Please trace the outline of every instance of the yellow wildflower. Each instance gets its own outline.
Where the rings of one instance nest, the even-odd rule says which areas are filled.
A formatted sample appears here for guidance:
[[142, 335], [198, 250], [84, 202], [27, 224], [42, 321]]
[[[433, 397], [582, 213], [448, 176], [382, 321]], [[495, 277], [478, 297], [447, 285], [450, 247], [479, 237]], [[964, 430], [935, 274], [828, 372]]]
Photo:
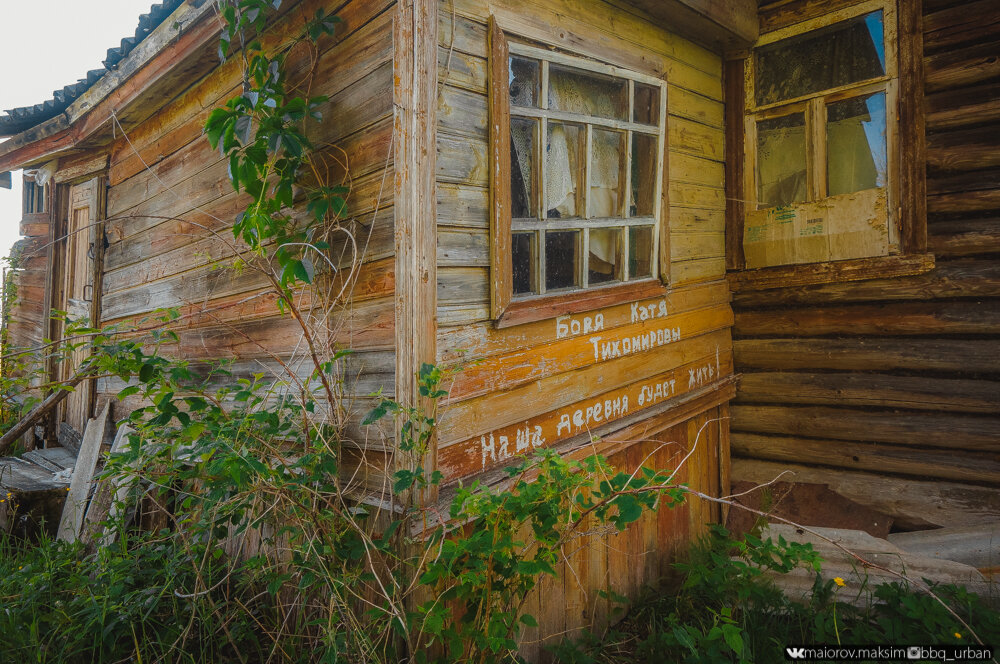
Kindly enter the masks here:
[[961, 639], [962, 638], [962, 634], [959, 632], [955, 632], [954, 635], [957, 639]]
[[846, 585], [845, 581], [842, 577], [837, 577], [833, 578], [836, 585], [840, 587], [844, 587]]

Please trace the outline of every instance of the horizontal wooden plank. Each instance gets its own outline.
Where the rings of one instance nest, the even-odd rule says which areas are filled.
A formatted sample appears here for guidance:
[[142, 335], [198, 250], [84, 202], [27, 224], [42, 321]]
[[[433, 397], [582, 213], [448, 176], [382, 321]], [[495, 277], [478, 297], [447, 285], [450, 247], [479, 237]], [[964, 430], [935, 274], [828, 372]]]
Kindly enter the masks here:
[[1000, 331], [1000, 308], [970, 301], [944, 301], [916, 302], [896, 302], [891, 305], [866, 304], [757, 311], [741, 311], [736, 314], [735, 333], [740, 336], [815, 336], [838, 335], [856, 336], [871, 335], [930, 335], [995, 334]]
[[[445, 85], [455, 87], [486, 95], [487, 67], [487, 58], [470, 54], [452, 47], [450, 43], [446, 46], [440, 46], [438, 52], [439, 82]], [[450, 32], [450, 20], [444, 29]], [[485, 35], [481, 38], [485, 40]]]
[[927, 163], [930, 171], [951, 172], [963, 172], [1000, 167], [1000, 151], [996, 151], [996, 128], [991, 126], [984, 126], [972, 128], [946, 131], [927, 134]]
[[824, 440], [732, 432], [731, 445], [734, 454], [740, 457], [869, 472], [891, 475], [903, 475], [977, 483], [1000, 484], [1000, 456], [992, 454], [959, 453], [892, 445], [847, 442], [839, 440]]
[[869, 373], [805, 373], [780, 372], [750, 372], [742, 374], [736, 399], [745, 403], [800, 404], [863, 407], [882, 407], [940, 411], [995, 414], [1000, 411], [1000, 382], [990, 380], [905, 376]]
[[698, 233], [676, 232], [671, 234], [670, 249], [672, 260], [683, 260], [724, 257], [725, 251], [725, 235], [720, 233]]
[[438, 231], [438, 267], [459, 266], [467, 266], [488, 267], [490, 263], [488, 234], [478, 229], [455, 229], [441, 226]]
[[485, 358], [466, 367], [454, 377], [450, 393], [452, 400], [463, 399], [509, 388], [545, 377], [631, 355], [649, 355], [664, 351], [660, 347], [728, 327], [732, 322], [732, 312], [726, 304], [663, 317], [655, 317], [622, 327], [597, 331], [577, 337], [563, 339], [541, 346], [515, 348], [507, 354]]
[[607, 391], [622, 388], [635, 381], [684, 366], [695, 370], [686, 376], [688, 383], [705, 384], [714, 368], [716, 374], [729, 375], [731, 367], [728, 349], [732, 339], [725, 329], [678, 342], [671, 348], [644, 357], [635, 355], [615, 360], [605, 365], [596, 365], [572, 372], [554, 375], [507, 391], [490, 393], [477, 398], [453, 402], [450, 395], [443, 402], [439, 420], [439, 441], [442, 445], [479, 435], [493, 428], [512, 425], [528, 417], [566, 406], [593, 396], [598, 391]]
[[439, 132], [437, 142], [438, 151], [437, 168], [437, 178], [439, 183], [446, 182], [456, 184], [484, 187], [488, 186], [488, 148], [486, 140], [478, 140], [465, 136], [452, 135], [444, 132]]
[[986, 41], [993, 41], [1000, 30], [1000, 8], [991, 0], [975, 0], [955, 7], [930, 13], [924, 17], [923, 24], [925, 52], [930, 53], [947, 50], [954, 50], [961, 45]]
[[876, 442], [983, 452], [1000, 452], [1000, 417], [909, 411], [904, 412], [870, 411], [861, 409], [737, 404], [731, 408], [731, 429], [736, 431], [830, 438], [853, 441]]
[[938, 103], [948, 104], [948, 100], [939, 98], [937, 92], [954, 91], [962, 94], [961, 88], [987, 82], [997, 77], [1000, 72], [1000, 63], [995, 56], [998, 48], [998, 42], [994, 41], [960, 49], [948, 50], [924, 58], [925, 82], [925, 91], [928, 95], [929, 110], [934, 110]]
[[[938, 131], [1000, 120], [1000, 109], [995, 101], [1000, 95], [1000, 82], [992, 82], [932, 94], [925, 96], [926, 110], [926, 126], [928, 131]], [[984, 57], [994, 68], [991, 78], [1000, 78], [1000, 58]]]
[[674, 84], [668, 79], [668, 105], [670, 114], [679, 117], [694, 121], [712, 127], [721, 129], [724, 125], [724, 107], [720, 101], [707, 97]]
[[724, 277], [726, 273], [725, 257], [710, 258], [676, 261], [671, 264], [670, 282], [674, 286], [679, 286], [716, 280]]
[[742, 480], [758, 483], [768, 482], [781, 475], [783, 481], [825, 484], [841, 495], [893, 517], [897, 526], [917, 529], [938, 526], [980, 525], [984, 522], [995, 521], [1000, 513], [1000, 493], [993, 487], [979, 487], [961, 483], [938, 481], [923, 481], [907, 478], [896, 478], [880, 474], [853, 472], [791, 464], [734, 458], [732, 462], [733, 481]]
[[965, 220], [949, 222], [934, 223], [929, 225], [928, 250], [942, 256], [968, 256], [980, 254], [1000, 253], [1000, 217], [993, 218]]
[[816, 284], [848, 282], [890, 277], [896, 277], [926, 272], [934, 267], [934, 256], [925, 254], [918, 254], [910, 256], [890, 256], [799, 265], [780, 266], [734, 272], [727, 275], [730, 285], [734, 291], [773, 289], [794, 286], [811, 286]]
[[668, 142], [669, 150], [720, 162], [724, 161], [724, 134], [722, 130], [711, 127], [679, 117], [671, 116], [668, 125]]
[[470, 362], [516, 349], [540, 346], [560, 339], [577, 337], [637, 323], [652, 316], [669, 316], [724, 303], [728, 300], [728, 291], [723, 281], [686, 288], [669, 290], [662, 298], [645, 299], [572, 315], [559, 316], [520, 325], [502, 328], [479, 324], [439, 331], [437, 342], [439, 361], [447, 366], [454, 361]]
[[438, 97], [437, 116], [439, 129], [457, 135], [467, 135], [477, 139], [485, 140], [488, 138], [487, 101], [486, 95], [444, 85]]
[[933, 270], [918, 275], [884, 279], [828, 283], [787, 288], [776, 288], [760, 291], [736, 291], [733, 296], [733, 305], [739, 308], [769, 307], [874, 301], [925, 300], [940, 298], [980, 298], [994, 296], [1000, 291], [1000, 265], [992, 260], [966, 260], [940, 261]]
[[671, 231], [685, 231], [711, 233], [725, 233], [725, 213], [720, 210], [702, 210], [685, 208], [669, 207], [669, 224]]
[[439, 182], [437, 186], [437, 214], [439, 226], [453, 226], [463, 228], [489, 229], [489, 198], [488, 189], [478, 186], [445, 183]]
[[786, 338], [782, 339], [737, 339], [734, 344], [737, 369], [796, 370], [891, 371], [899, 370], [908, 371], [962, 373], [1000, 373], [1000, 340], [988, 339], [902, 339], [868, 338], [840, 339], [815, 338], [803, 339]]
[[453, 304], [466, 303], [476, 304], [489, 303], [489, 269], [482, 267], [453, 267], [441, 266], [437, 272], [437, 294], [438, 302], [445, 306]]
[[721, 189], [725, 187], [724, 174], [724, 165], [716, 161], [675, 151], [668, 151], [668, 170], [670, 174], [671, 184], [678, 183], [688, 183]]
[[725, 191], [720, 187], [712, 187], [672, 181], [668, 189], [668, 195], [671, 206], [681, 208], [685, 207], [712, 210], [724, 211], [726, 206]]
[[[484, 24], [490, 12], [495, 14], [503, 30], [646, 73], [654, 71], [650, 61], [661, 60], [657, 64], [667, 69], [667, 79], [680, 79], [688, 89], [698, 90], [697, 73], [707, 77], [721, 78], [721, 58], [716, 54], [621, 10], [616, 10], [603, 3], [582, 3], [569, 0], [551, 0], [535, 3], [529, 13], [515, 0], [496, 1], [488, 8], [471, 0], [456, 0], [454, 12]], [[720, 98], [710, 86], [704, 91], [716, 99]], [[442, 29], [442, 40], [447, 42], [449, 32]]]
[[[609, 424], [661, 403], [670, 401], [730, 373], [731, 365], [727, 354], [725, 366], [719, 356], [708, 356], [690, 365], [686, 365], [633, 382], [623, 387], [590, 395], [581, 401], [561, 408], [549, 410], [554, 404], [548, 401], [543, 402], [548, 412], [533, 416], [525, 416], [532, 411], [520, 411], [521, 422], [492, 429], [472, 438], [440, 446], [438, 453], [438, 468], [451, 480], [479, 473], [497, 465], [509, 462], [516, 456], [530, 455], [536, 449], [552, 446], [598, 427]], [[701, 382], [688, 378], [700, 371], [703, 378]]]

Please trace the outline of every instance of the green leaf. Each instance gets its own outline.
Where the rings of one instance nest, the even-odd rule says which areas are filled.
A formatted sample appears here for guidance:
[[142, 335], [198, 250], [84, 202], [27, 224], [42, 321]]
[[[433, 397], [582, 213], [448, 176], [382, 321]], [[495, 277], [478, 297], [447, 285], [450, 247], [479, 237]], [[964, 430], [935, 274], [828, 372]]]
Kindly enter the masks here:
[[522, 614], [519, 619], [521, 623], [529, 627], [538, 627], [538, 623], [536, 619], [532, 615], [528, 614]]
[[146, 363], [140, 368], [138, 377], [141, 382], [147, 383], [153, 378], [155, 370], [155, 366], [150, 363]]

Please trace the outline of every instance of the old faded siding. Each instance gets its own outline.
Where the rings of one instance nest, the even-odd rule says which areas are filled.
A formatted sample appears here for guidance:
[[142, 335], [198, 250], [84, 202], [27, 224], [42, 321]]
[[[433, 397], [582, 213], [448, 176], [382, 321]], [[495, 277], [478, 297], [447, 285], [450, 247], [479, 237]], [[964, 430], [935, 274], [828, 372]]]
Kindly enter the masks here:
[[[143, 317], [160, 308], [177, 307], [184, 316], [178, 322], [180, 344], [173, 352], [192, 361], [236, 357], [236, 374], [282, 374], [275, 357], [308, 374], [300, 328], [290, 316], [281, 314], [263, 276], [252, 270], [234, 270], [231, 224], [249, 197], [234, 192], [227, 176], [227, 161], [211, 148], [200, 130], [209, 112], [240, 91], [239, 63], [233, 59], [189, 87], [144, 122], [114, 143], [110, 158], [107, 231], [110, 243], [105, 256], [102, 315], [105, 324]], [[320, 147], [333, 184], [342, 181], [350, 187], [347, 228], [352, 231], [365, 260], [348, 301], [336, 308], [328, 323], [330, 344], [354, 350], [344, 371], [347, 395], [367, 395], [380, 388], [391, 395], [394, 383], [394, 340], [393, 321], [394, 261], [391, 140], [392, 132], [392, 0], [352, 0], [342, 5], [330, 0], [305, 0], [265, 35], [265, 43], [277, 43], [300, 29], [304, 16], [310, 16], [320, 7], [335, 10], [342, 20], [335, 38], [320, 41], [320, 56], [312, 81], [302, 80], [310, 95], [327, 95], [322, 122], [309, 130], [311, 140]], [[290, 81], [303, 76], [308, 53], [303, 47], [289, 56]], [[351, 251], [347, 243], [330, 251], [349, 270]], [[366, 409], [368, 401], [362, 397], [353, 405], [356, 413]], [[100, 390], [106, 395], [115, 385], [103, 383]]]
[[926, 0], [923, 22], [926, 110], [928, 249], [937, 257], [936, 269], [920, 276], [742, 293], [734, 295], [736, 369], [744, 374], [732, 413], [733, 479], [766, 480], [791, 466], [798, 481], [823, 483], [849, 497], [891, 515], [900, 528], [973, 524], [1000, 516], [1000, 304], [1000, 161], [1000, 110], [995, 102], [997, 91], [1000, 7], [993, 3], [968, 4]]
[[[50, 211], [37, 213], [25, 213], [22, 217], [19, 228], [22, 238], [12, 247], [13, 269], [7, 270], [5, 287], [11, 291], [10, 310], [2, 312], [5, 318], [5, 334], [3, 351], [5, 355], [24, 351], [25, 355], [13, 355], [3, 360], [3, 373], [9, 376], [32, 372], [42, 368], [37, 359], [40, 353], [31, 351], [40, 347], [49, 334], [46, 291], [49, 284], [48, 273], [49, 256], [51, 252], [50, 237]], [[43, 381], [41, 373], [33, 382], [37, 384]]]
[[[475, 475], [490, 480], [491, 471], [542, 442], [581, 456], [595, 449], [585, 442], [588, 432], [606, 437], [602, 450], [619, 466], [633, 468], [645, 459], [659, 468], [672, 467], [698, 439], [698, 449], [686, 470], [693, 486], [713, 492], [719, 489], [719, 448], [727, 428], [718, 421], [732, 364], [728, 288], [724, 280], [723, 107], [720, 57], [603, 1], [553, 0], [543, 2], [441, 0], [439, 15], [438, 195], [438, 362], [459, 370], [445, 386], [450, 394], [440, 416], [437, 462], [448, 481]], [[487, 111], [487, 22], [491, 12], [504, 31], [667, 80], [668, 94], [669, 240], [672, 254], [670, 290], [661, 298], [607, 306], [561, 319], [554, 318], [497, 329], [489, 319], [489, 199]], [[689, 536], [688, 518], [698, 528], [718, 515], [700, 506], [676, 514], [652, 517], [605, 542], [583, 542], [554, 580], [544, 582], [529, 611], [541, 617], [541, 634], [557, 634], [603, 619], [596, 592], [607, 587], [628, 595], [659, 578], [658, 561]], [[651, 349], [631, 342], [646, 334], [658, 340]], [[594, 344], [621, 349], [601, 357]], [[524, 638], [526, 651], [539, 648], [530, 634]], [[593, 330], [598, 314], [603, 317], [603, 329]], [[660, 441], [629, 446], [628, 442], [642, 439]], [[698, 429], [712, 419], [699, 439]]]

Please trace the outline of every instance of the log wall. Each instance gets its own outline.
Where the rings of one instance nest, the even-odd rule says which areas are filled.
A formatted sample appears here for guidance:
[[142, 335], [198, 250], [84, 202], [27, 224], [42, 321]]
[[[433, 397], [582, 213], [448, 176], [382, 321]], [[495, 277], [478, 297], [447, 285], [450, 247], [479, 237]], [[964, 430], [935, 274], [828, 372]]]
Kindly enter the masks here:
[[914, 276], [736, 293], [735, 359], [742, 378], [732, 416], [733, 478], [764, 482], [788, 467], [796, 471], [795, 481], [827, 483], [833, 490], [894, 517], [896, 529], [973, 524], [1000, 517], [1000, 346], [1000, 166], [1000, 106], [996, 102], [1000, 73], [995, 55], [1000, 49], [1000, 5], [924, 0], [923, 20], [928, 250], [937, 257], [934, 270]]
[[[312, 368], [299, 325], [287, 314], [281, 314], [264, 276], [254, 270], [232, 270], [235, 257], [231, 224], [249, 197], [233, 190], [227, 175], [227, 163], [201, 133], [207, 114], [241, 91], [240, 63], [234, 58], [184, 89], [141, 124], [118, 138], [111, 147], [106, 230], [109, 242], [104, 261], [102, 316], [104, 324], [140, 319], [161, 308], [174, 307], [180, 311], [178, 346], [170, 351], [190, 360], [234, 358], [235, 375], [282, 375], [281, 362], [308, 376]], [[311, 79], [307, 78], [309, 53], [302, 47], [288, 54], [289, 81], [298, 81], [304, 94], [327, 96], [321, 123], [309, 125], [309, 137], [320, 150], [331, 183], [350, 186], [345, 227], [353, 233], [363, 263], [343, 302], [336, 309], [322, 332], [330, 346], [355, 350], [341, 363], [347, 401], [355, 420], [370, 407], [370, 393], [394, 394], [394, 253], [392, 132], [393, 128], [393, 0], [305, 0], [296, 4], [263, 35], [264, 46], [285, 43], [321, 7], [341, 17], [335, 37], [320, 39], [318, 60]], [[329, 252], [346, 272], [352, 264], [351, 246], [345, 242]], [[118, 386], [107, 380], [99, 385], [102, 396], [114, 392]], [[369, 433], [358, 428], [350, 431], [360, 444]], [[306, 312], [311, 307], [306, 293], [298, 301]], [[336, 278], [331, 287], [339, 290], [344, 281]]]

